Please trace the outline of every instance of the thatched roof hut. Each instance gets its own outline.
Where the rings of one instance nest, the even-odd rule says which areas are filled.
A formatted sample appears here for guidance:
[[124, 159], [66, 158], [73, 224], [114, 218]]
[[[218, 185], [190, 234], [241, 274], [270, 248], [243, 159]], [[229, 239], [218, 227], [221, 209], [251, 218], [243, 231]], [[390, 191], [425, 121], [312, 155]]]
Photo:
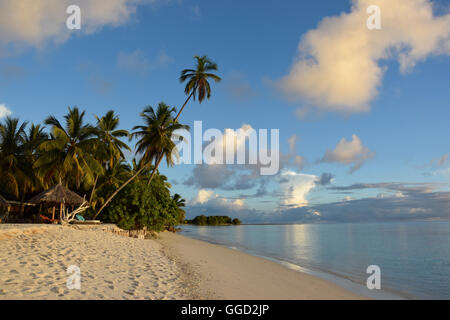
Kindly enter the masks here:
[[74, 192], [65, 187], [60, 183], [59, 184], [46, 191], [43, 192], [37, 195], [28, 201], [30, 203], [37, 204], [50, 205], [53, 207], [52, 220], [56, 219], [55, 218], [55, 210], [57, 205], [61, 206], [60, 207], [60, 216], [65, 206], [74, 206], [83, 204], [84, 199]]
[[64, 203], [66, 205], [80, 205], [83, 203], [84, 199], [80, 196], [74, 192], [65, 187], [61, 184], [58, 184], [50, 189], [39, 194], [34, 197], [28, 201], [29, 203], [40, 204], [52, 204], [52, 205]]

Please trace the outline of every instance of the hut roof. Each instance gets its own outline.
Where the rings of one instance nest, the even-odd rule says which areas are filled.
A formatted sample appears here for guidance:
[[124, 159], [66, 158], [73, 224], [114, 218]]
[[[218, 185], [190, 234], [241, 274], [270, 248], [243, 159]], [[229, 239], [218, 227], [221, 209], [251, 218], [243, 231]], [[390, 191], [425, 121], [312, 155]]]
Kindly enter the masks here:
[[8, 201], [0, 195], [0, 206], [6, 206], [8, 203]]
[[56, 204], [60, 203], [64, 203], [67, 205], [80, 205], [83, 203], [84, 199], [74, 192], [65, 187], [60, 183], [50, 189], [39, 194], [28, 201], [30, 203], [36, 203], [34, 204], [43, 203]]

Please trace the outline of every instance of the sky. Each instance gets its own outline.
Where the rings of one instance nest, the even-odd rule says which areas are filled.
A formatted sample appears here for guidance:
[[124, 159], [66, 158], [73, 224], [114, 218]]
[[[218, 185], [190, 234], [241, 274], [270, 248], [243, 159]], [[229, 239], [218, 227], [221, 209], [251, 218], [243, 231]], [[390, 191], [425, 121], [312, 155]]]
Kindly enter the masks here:
[[[194, 55], [207, 55], [218, 64], [222, 82], [212, 85], [212, 98], [200, 104], [191, 101], [179, 120], [193, 127], [195, 121], [202, 121], [204, 130], [215, 127], [220, 130], [246, 128], [280, 130], [280, 171], [274, 176], [261, 176], [258, 165], [178, 165], [172, 168], [160, 167], [177, 192], [187, 199], [187, 218], [201, 214], [237, 217], [248, 223], [345, 222], [450, 219], [449, 101], [450, 7], [447, 0], [387, 0], [243, 1], [238, 3], [212, 0], [0, 0], [0, 118], [11, 116], [38, 123], [51, 114], [61, 119], [70, 105], [85, 109], [90, 122], [113, 108], [120, 117], [121, 127], [130, 130], [140, 123], [139, 113], [148, 105], [156, 107], [160, 101], [179, 108], [186, 99], [183, 86], [178, 79], [182, 69], [194, 67]], [[70, 30], [66, 27], [67, 7], [74, 4], [81, 8], [81, 30]], [[380, 8], [381, 30], [368, 30], [367, 21], [373, 15], [365, 10], [373, 4]]]

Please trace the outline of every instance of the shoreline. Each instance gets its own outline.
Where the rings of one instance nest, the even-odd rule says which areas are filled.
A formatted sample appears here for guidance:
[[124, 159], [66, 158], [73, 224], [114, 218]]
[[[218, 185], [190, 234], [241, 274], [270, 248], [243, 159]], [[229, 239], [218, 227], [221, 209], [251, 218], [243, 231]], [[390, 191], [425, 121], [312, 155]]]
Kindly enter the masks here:
[[161, 243], [167, 255], [177, 263], [183, 266], [183, 268], [190, 276], [198, 279], [197, 285], [199, 296], [206, 299], [231, 300], [365, 300], [370, 298], [350, 291], [334, 283], [306, 273], [297, 271], [270, 260], [252, 255], [238, 250], [234, 250], [222, 245], [214, 244], [177, 234], [162, 233], [157, 241]]
[[225, 244], [205, 239], [191, 237], [181, 234], [177, 234], [183, 237], [196, 240], [210, 244], [219, 246], [238, 251], [245, 254], [273, 262], [291, 270], [316, 277], [332, 283], [357, 295], [364, 297], [365, 299], [386, 300], [414, 300], [418, 298], [403, 292], [390, 288], [384, 288], [380, 291], [376, 290], [371, 291], [367, 290], [363, 284], [352, 279], [339, 274], [337, 274], [327, 270], [313, 269], [307, 268], [291, 262], [284, 260], [262, 255], [257, 253], [238, 248], [233, 246], [229, 246]]
[[[105, 231], [105, 225], [98, 227], [80, 228], [40, 225], [2, 225], [0, 229], [0, 234], [14, 230], [14, 237], [5, 237], [0, 243], [0, 267], [3, 271], [0, 277], [0, 299], [11, 299], [15, 300], [30, 299], [82, 300], [87, 299], [117, 299], [172, 300], [176, 299], [197, 300], [316, 300], [358, 300], [371, 298], [356, 293], [328, 280], [289, 267], [263, 257], [256, 256], [218, 244], [214, 244], [167, 232], [159, 234], [157, 239], [138, 239], [125, 237]], [[66, 285], [67, 277], [67, 268], [70, 264], [81, 267], [81, 290], [68, 290]], [[16, 232], [18, 228], [23, 232]], [[27, 232], [28, 228], [34, 232]]]

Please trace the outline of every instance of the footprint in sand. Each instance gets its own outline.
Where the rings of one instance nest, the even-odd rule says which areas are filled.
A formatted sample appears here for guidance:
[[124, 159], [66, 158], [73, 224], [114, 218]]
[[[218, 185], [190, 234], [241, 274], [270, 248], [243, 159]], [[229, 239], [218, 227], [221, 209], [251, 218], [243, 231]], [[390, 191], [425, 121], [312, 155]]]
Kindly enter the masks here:
[[51, 291], [60, 295], [64, 294], [64, 289], [60, 287], [53, 287], [51, 290]]

